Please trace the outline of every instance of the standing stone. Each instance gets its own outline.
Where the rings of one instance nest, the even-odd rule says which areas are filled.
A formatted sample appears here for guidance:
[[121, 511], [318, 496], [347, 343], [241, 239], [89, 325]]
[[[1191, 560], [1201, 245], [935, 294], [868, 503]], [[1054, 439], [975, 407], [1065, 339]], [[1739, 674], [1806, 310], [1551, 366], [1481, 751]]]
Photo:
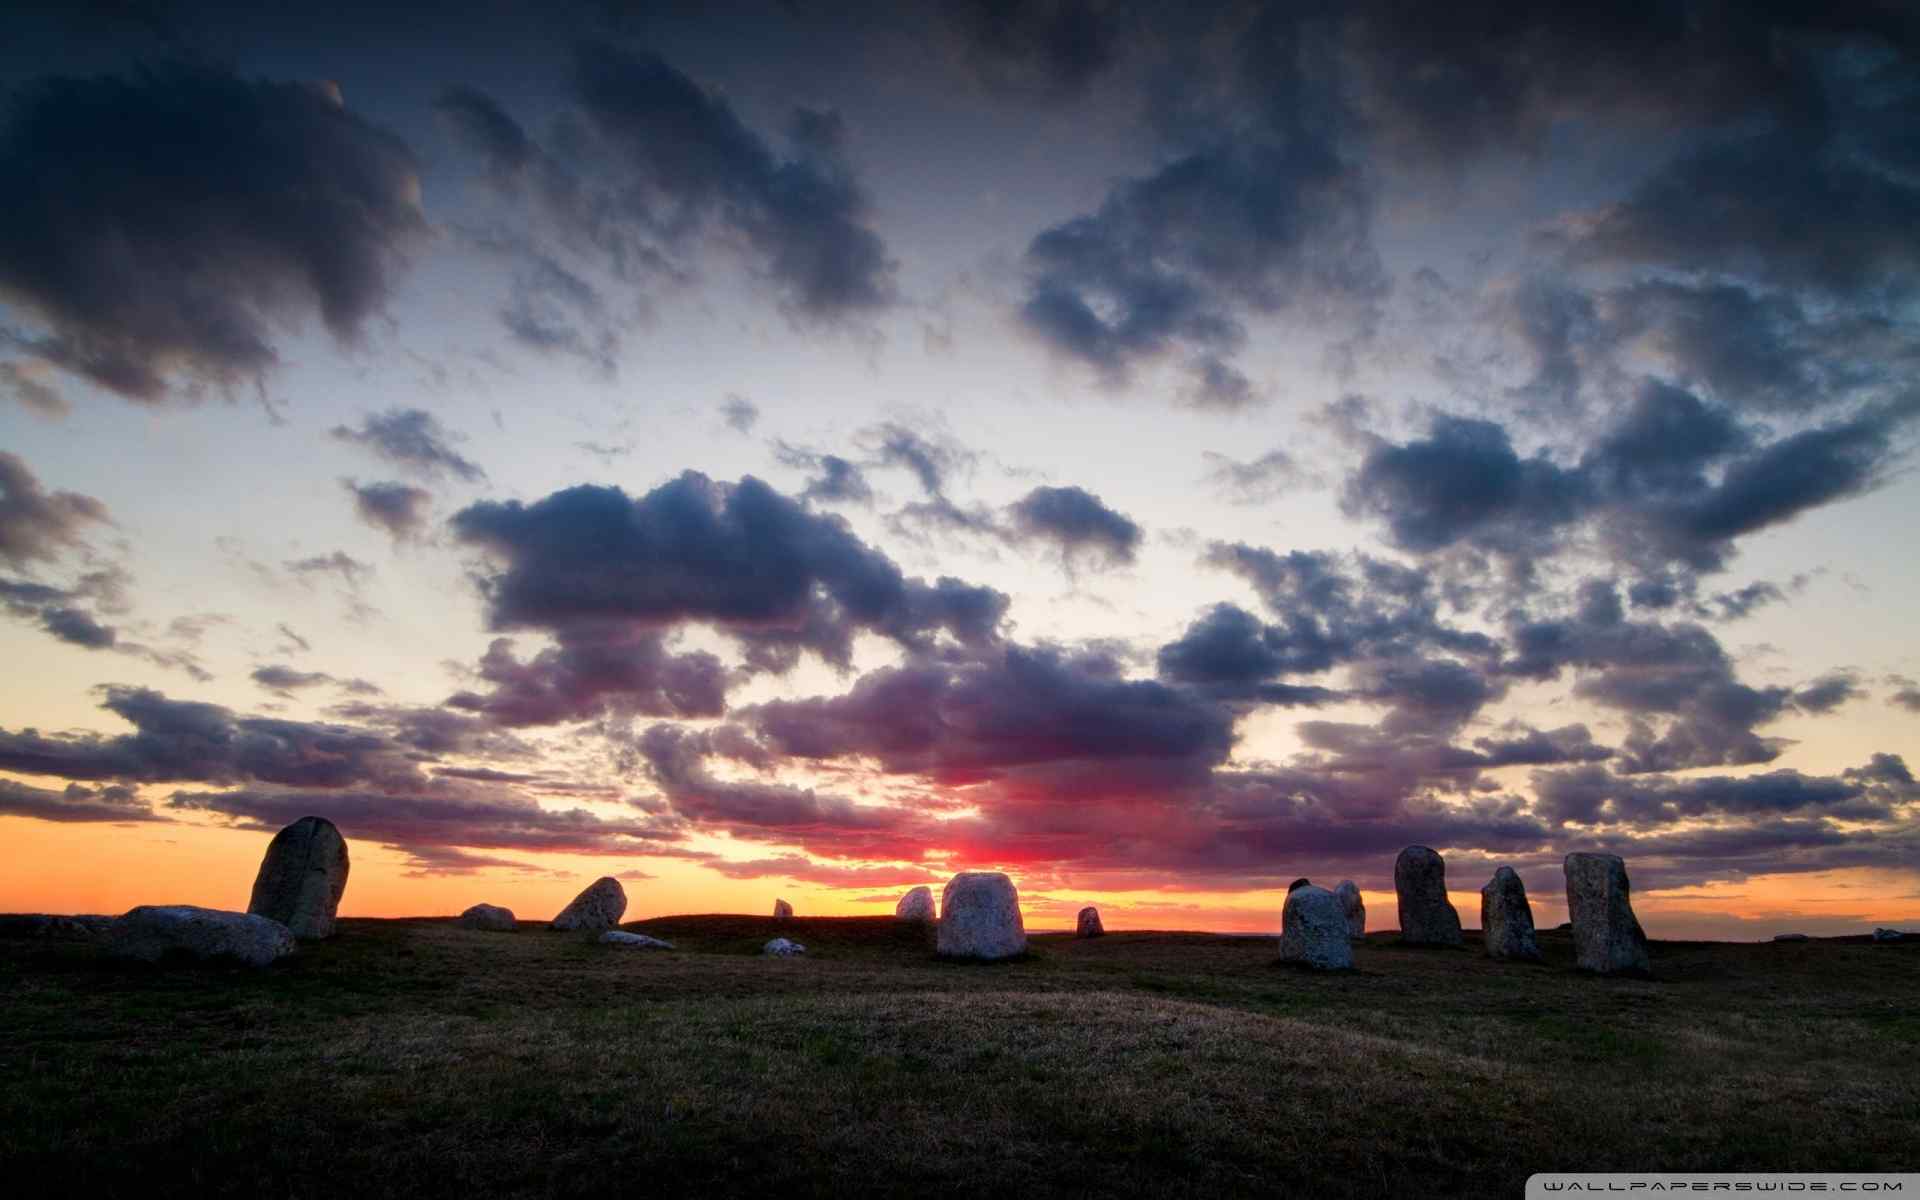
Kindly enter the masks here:
[[1013, 957], [1026, 951], [1027, 942], [1016, 889], [1006, 874], [995, 872], [960, 872], [949, 881], [942, 894], [936, 948], [941, 956], [990, 960]]
[[1424, 846], [1409, 846], [1400, 853], [1395, 862], [1395, 881], [1402, 943], [1459, 946], [1463, 940], [1459, 918], [1446, 893], [1444, 860], [1438, 853]]
[[1353, 965], [1349, 927], [1343, 905], [1332, 891], [1309, 884], [1290, 889], [1283, 908], [1279, 958], [1284, 962], [1292, 962], [1323, 970], [1350, 969]]
[[1498, 867], [1489, 882], [1481, 890], [1481, 925], [1486, 955], [1501, 960], [1542, 961], [1542, 954], [1537, 945], [1531, 911], [1522, 880], [1510, 866]]
[[347, 883], [350, 863], [346, 842], [332, 821], [307, 815], [279, 831], [270, 842], [254, 883], [247, 912], [281, 923], [300, 939], [323, 939], [334, 935], [337, 908]]
[[1299, 877], [1290, 884], [1288, 890], [1289, 894], [1298, 889], [1305, 886], [1309, 886], [1311, 882], [1309, 878], [1305, 877]]
[[1350, 939], [1364, 941], [1366, 922], [1366, 909], [1359, 889], [1352, 880], [1343, 880], [1334, 890], [1334, 895], [1341, 901]]
[[481, 903], [470, 907], [461, 914], [458, 924], [463, 928], [494, 932], [517, 932], [516, 914], [504, 907]]
[[1076, 938], [1094, 938], [1103, 936], [1104, 929], [1097, 907], [1087, 906], [1079, 911], [1077, 919]]
[[618, 924], [626, 908], [627, 900], [620, 882], [612, 877], [602, 877], [583, 891], [551, 921], [551, 929], [567, 931], [609, 931]]
[[935, 920], [935, 906], [933, 896], [928, 886], [921, 885], [909, 890], [896, 905], [896, 918], [903, 921], [931, 923]]
[[1602, 974], [1649, 972], [1650, 967], [1646, 939], [1630, 905], [1630, 887], [1623, 860], [1618, 856], [1594, 853], [1572, 853], [1563, 860], [1577, 968]]
[[296, 938], [285, 925], [263, 916], [188, 906], [138, 906], [111, 923], [106, 932], [106, 952], [113, 957], [156, 963], [174, 952], [200, 960], [229, 959], [260, 968], [296, 951]]
[[773, 910], [774, 919], [786, 919], [793, 917], [793, 908], [785, 899], [776, 899]]

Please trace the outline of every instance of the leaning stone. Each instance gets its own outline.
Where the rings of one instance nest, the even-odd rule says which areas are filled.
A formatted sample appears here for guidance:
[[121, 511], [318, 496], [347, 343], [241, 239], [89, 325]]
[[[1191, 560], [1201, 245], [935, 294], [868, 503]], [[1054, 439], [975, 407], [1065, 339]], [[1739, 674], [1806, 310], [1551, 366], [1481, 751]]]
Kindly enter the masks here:
[[763, 954], [773, 956], [786, 957], [802, 955], [806, 953], [806, 947], [802, 944], [783, 938], [776, 938], [767, 942], [763, 948]]
[[1341, 901], [1348, 929], [1349, 937], [1354, 940], [1364, 940], [1366, 923], [1366, 909], [1358, 887], [1352, 880], [1343, 880], [1334, 890], [1334, 895]]
[[1291, 889], [1284, 904], [1279, 948], [1281, 960], [1324, 970], [1348, 969], [1353, 966], [1351, 940], [1344, 907], [1334, 893], [1323, 888], [1309, 884]]
[[994, 872], [963, 872], [954, 876], [943, 890], [936, 946], [940, 956], [996, 961], [1024, 953], [1028, 946], [1016, 888], [1005, 874]]
[[1630, 884], [1622, 858], [1610, 854], [1572, 853], [1563, 862], [1577, 968], [1602, 974], [1647, 973], [1650, 967], [1646, 938], [1630, 904]]
[[1772, 940], [1777, 943], [1780, 942], [1804, 942], [1810, 940], [1810, 936], [1804, 933], [1785, 933], [1775, 935]]
[[285, 827], [274, 836], [264, 856], [252, 890], [248, 912], [282, 923], [300, 939], [323, 939], [334, 935], [338, 905], [347, 883], [350, 865], [347, 844], [332, 821], [308, 815]]
[[1288, 890], [1289, 894], [1294, 891], [1304, 886], [1309, 886], [1311, 882], [1309, 878], [1305, 877], [1301, 877], [1294, 880], [1289, 886]]
[[1503, 865], [1497, 869], [1489, 882], [1481, 890], [1481, 925], [1486, 954], [1498, 960], [1542, 961], [1542, 955], [1535, 938], [1534, 923], [1522, 880], [1511, 867]]
[[896, 907], [896, 918], [903, 921], [932, 923], [935, 919], [935, 905], [929, 886], [921, 885], [913, 888], [901, 898]]
[[651, 950], [657, 949], [671, 950], [675, 948], [672, 943], [647, 935], [617, 930], [610, 930], [601, 934], [598, 939], [600, 943], [634, 949]]
[[566, 931], [594, 931], [609, 930], [618, 924], [625, 911], [627, 902], [623, 889], [619, 881], [611, 877], [602, 877], [583, 891], [551, 921], [551, 928]]
[[263, 916], [188, 906], [138, 906], [113, 922], [106, 932], [106, 951], [113, 957], [156, 963], [174, 953], [200, 960], [226, 959], [261, 968], [295, 951], [297, 943], [292, 932], [285, 925]]
[[793, 917], [793, 908], [785, 899], [776, 899], [773, 910], [774, 919], [786, 919]]
[[1446, 893], [1444, 860], [1438, 853], [1424, 846], [1408, 846], [1397, 857], [1394, 871], [1402, 943], [1459, 946], [1463, 940], [1459, 918]]
[[1077, 918], [1076, 937], [1084, 939], [1103, 936], [1104, 929], [1097, 907], [1087, 906], [1080, 910]]
[[515, 914], [507, 908], [482, 903], [471, 906], [460, 915], [459, 924], [462, 928], [495, 932], [514, 932], [518, 929]]

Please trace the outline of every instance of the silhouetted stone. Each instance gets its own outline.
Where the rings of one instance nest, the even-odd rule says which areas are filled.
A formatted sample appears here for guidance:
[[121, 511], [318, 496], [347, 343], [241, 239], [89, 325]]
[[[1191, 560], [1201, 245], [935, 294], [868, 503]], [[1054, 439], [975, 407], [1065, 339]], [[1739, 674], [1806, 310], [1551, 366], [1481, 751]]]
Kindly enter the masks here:
[[1461, 945], [1463, 941], [1459, 917], [1446, 895], [1444, 859], [1438, 853], [1424, 846], [1408, 846], [1397, 857], [1394, 871], [1401, 939], [1408, 944]]
[[1077, 917], [1076, 938], [1093, 938], [1103, 936], [1104, 929], [1097, 907], [1087, 906], [1080, 910]]
[[617, 930], [610, 930], [602, 933], [597, 940], [601, 943], [624, 948], [646, 950], [674, 950], [674, 945], [670, 942], [647, 935]]
[[1900, 942], [1920, 935], [1913, 934], [1889, 928], [1876, 928], [1873, 932], [1872, 937], [1875, 942]]
[[106, 932], [106, 952], [113, 957], [158, 963], [170, 956], [200, 960], [228, 959], [260, 968], [296, 951], [296, 938], [285, 925], [264, 916], [189, 906], [138, 906], [113, 922]]
[[802, 944], [783, 938], [776, 938], [767, 942], [763, 948], [763, 954], [771, 956], [782, 957], [800, 956], [806, 954], [806, 947]]
[[1027, 942], [1016, 889], [1006, 874], [994, 872], [963, 872], [953, 876], [942, 893], [936, 950], [943, 956], [987, 960], [1007, 958], [1026, 952]]
[[905, 921], [932, 923], [936, 919], [934, 899], [929, 886], [921, 885], [910, 889], [896, 905], [896, 918]]
[[1542, 955], [1537, 944], [1531, 911], [1522, 880], [1512, 868], [1504, 865], [1497, 869], [1488, 883], [1481, 890], [1481, 924], [1486, 955], [1501, 960], [1542, 961]]
[[1290, 889], [1283, 908], [1281, 936], [1279, 946], [1281, 960], [1324, 970], [1352, 968], [1353, 963], [1351, 942], [1344, 907], [1334, 893], [1323, 888], [1308, 884]]
[[337, 908], [347, 883], [350, 865], [346, 841], [331, 821], [315, 816], [305, 816], [275, 834], [264, 856], [252, 890], [248, 912], [284, 924], [297, 938], [313, 940], [331, 937], [335, 931]]
[[1309, 878], [1305, 877], [1301, 877], [1296, 879], [1288, 886], [1288, 894], [1304, 886], [1309, 886], [1311, 882]]
[[1366, 924], [1366, 909], [1359, 889], [1352, 880], [1343, 880], [1334, 890], [1334, 895], [1341, 901], [1350, 939], [1364, 940]]
[[1650, 969], [1646, 938], [1631, 908], [1629, 883], [1623, 860], [1615, 855], [1592, 853], [1567, 854], [1563, 866], [1578, 968], [1602, 974], [1645, 973]]
[[1784, 933], [1775, 935], [1772, 940], [1777, 943], [1780, 942], [1803, 942], [1811, 940], [1808, 934], [1802, 933]]
[[611, 877], [602, 877], [585, 889], [551, 921], [551, 929], [567, 931], [597, 931], [610, 930], [618, 924], [626, 909], [627, 899], [619, 881]]
[[785, 899], [776, 899], [773, 910], [774, 919], [786, 919], [793, 917], [793, 908]]
[[517, 932], [517, 922], [513, 912], [503, 907], [481, 903], [470, 907], [461, 914], [458, 924], [463, 928], [496, 932]]

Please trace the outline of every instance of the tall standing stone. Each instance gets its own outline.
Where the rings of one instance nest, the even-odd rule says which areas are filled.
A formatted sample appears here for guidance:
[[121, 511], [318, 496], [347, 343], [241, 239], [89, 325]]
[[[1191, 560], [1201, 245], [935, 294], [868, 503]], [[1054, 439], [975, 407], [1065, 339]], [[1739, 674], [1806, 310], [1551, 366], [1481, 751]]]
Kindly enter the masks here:
[[774, 919], [786, 919], [793, 917], [793, 909], [789, 902], [783, 899], [776, 899], [773, 910]]
[[1535, 938], [1534, 923], [1522, 880], [1511, 867], [1503, 865], [1498, 868], [1488, 883], [1481, 890], [1481, 927], [1487, 956], [1502, 960], [1541, 961], [1542, 955]]
[[929, 887], [924, 884], [910, 889], [896, 905], [896, 918], [902, 921], [930, 923], [935, 920], [935, 906], [933, 896]]
[[1425, 846], [1409, 846], [1400, 853], [1395, 862], [1395, 882], [1402, 941], [1409, 944], [1460, 945], [1463, 941], [1459, 916], [1447, 897], [1444, 861], [1441, 855]]
[[1351, 879], [1342, 881], [1334, 890], [1334, 894], [1341, 902], [1347, 925], [1349, 937], [1354, 940], [1364, 940], [1366, 925], [1366, 910], [1360, 891]]
[[1602, 974], [1647, 973], [1650, 969], [1646, 938], [1630, 904], [1630, 887], [1623, 860], [1616, 855], [1573, 852], [1564, 859], [1565, 882], [1578, 968]]
[[627, 901], [622, 885], [613, 877], [602, 877], [586, 888], [551, 921], [551, 928], [564, 931], [608, 931], [617, 926], [626, 909]]
[[346, 841], [331, 820], [307, 815], [279, 831], [270, 842], [254, 883], [247, 912], [281, 923], [300, 939], [325, 939], [335, 932], [337, 908], [347, 883], [350, 864]]
[[1292, 888], [1287, 895], [1282, 914], [1282, 932], [1279, 945], [1281, 960], [1324, 970], [1348, 969], [1353, 966], [1351, 942], [1344, 908], [1334, 892], [1309, 884]]
[[941, 956], [989, 960], [1007, 958], [1023, 953], [1028, 947], [1016, 889], [1006, 874], [995, 872], [961, 872], [948, 882], [942, 894], [936, 948]]
[[1097, 907], [1088, 905], [1080, 910], [1077, 917], [1076, 938], [1094, 938], [1103, 936], [1104, 929]]

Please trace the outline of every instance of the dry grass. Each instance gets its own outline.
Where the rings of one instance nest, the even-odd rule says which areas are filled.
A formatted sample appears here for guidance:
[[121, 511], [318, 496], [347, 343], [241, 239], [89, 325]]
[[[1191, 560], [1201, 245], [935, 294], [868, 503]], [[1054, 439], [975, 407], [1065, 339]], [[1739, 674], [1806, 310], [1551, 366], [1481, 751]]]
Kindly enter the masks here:
[[[1181, 934], [1115, 934], [1091, 943], [1043, 936], [1025, 961], [976, 967], [936, 961], [923, 935], [884, 919], [685, 917], [627, 925], [678, 941], [676, 953], [633, 952], [528, 927], [516, 936], [471, 933], [437, 921], [344, 921], [342, 936], [273, 969], [134, 970], [103, 962], [91, 945], [0, 938], [0, 1177], [64, 1194], [390, 1195], [753, 1194], [1259, 1195], [1370, 1196], [1418, 1183], [1424, 1195], [1514, 1195], [1537, 1169], [1912, 1169], [1920, 1118], [1920, 946], [1829, 940], [1783, 945], [1656, 944], [1654, 981], [1613, 981], [1575, 975], [1565, 937], [1544, 934], [1547, 967], [1494, 964], [1473, 952], [1402, 949], [1388, 935], [1358, 949], [1355, 973], [1321, 977], [1276, 965], [1272, 940]], [[806, 960], [763, 960], [753, 952], [776, 931], [809, 944]]]

